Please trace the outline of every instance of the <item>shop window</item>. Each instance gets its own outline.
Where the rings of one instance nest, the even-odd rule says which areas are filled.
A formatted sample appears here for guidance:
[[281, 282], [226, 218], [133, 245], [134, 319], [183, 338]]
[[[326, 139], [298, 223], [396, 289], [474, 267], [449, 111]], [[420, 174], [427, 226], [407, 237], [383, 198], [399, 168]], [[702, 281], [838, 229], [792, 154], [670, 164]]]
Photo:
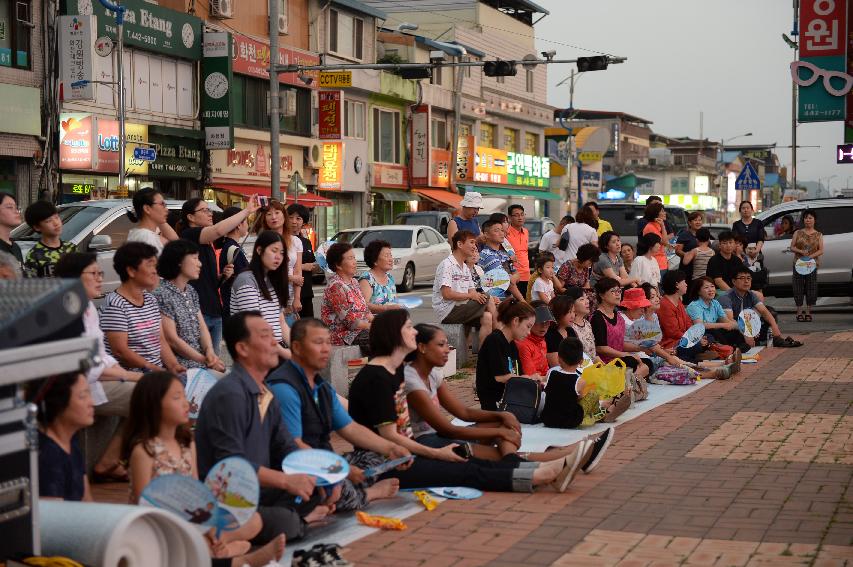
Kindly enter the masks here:
[[397, 111], [393, 111], [377, 108], [373, 108], [373, 161], [384, 163], [400, 163], [400, 113]]
[[461, 137], [470, 136], [472, 132], [472, 124], [463, 123], [459, 125], [459, 137]]
[[[258, 78], [235, 75], [232, 84], [232, 109], [235, 125], [245, 127], [257, 129], [270, 129], [270, 115], [269, 82]], [[310, 135], [311, 97], [309, 90], [280, 84], [280, 122], [281, 134]]]
[[504, 128], [504, 150], [514, 152], [518, 152], [518, 145], [519, 131], [515, 129], [509, 128]]
[[495, 147], [495, 133], [496, 128], [494, 125], [486, 123], [481, 123], [479, 131], [480, 135], [479, 145], [492, 148]]
[[443, 85], [443, 72], [444, 72], [442, 67], [434, 67], [431, 72], [430, 83], [436, 85]]
[[539, 135], [534, 133], [526, 132], [525, 135], [525, 145], [524, 152], [531, 155], [539, 155]]
[[671, 194], [689, 194], [689, 177], [678, 177], [671, 179]]
[[358, 101], [345, 101], [344, 106], [344, 129], [345, 127], [344, 135], [347, 137], [365, 140], [364, 123], [365, 103]]
[[339, 55], [359, 60], [363, 59], [364, 27], [364, 21], [360, 19], [331, 8], [329, 20], [329, 50]]
[[447, 125], [446, 120], [432, 119], [431, 124], [431, 147], [435, 148], [444, 149], [448, 148], [447, 133]]
[[0, 0], [0, 66], [30, 70], [32, 61], [31, 44], [32, 0]]

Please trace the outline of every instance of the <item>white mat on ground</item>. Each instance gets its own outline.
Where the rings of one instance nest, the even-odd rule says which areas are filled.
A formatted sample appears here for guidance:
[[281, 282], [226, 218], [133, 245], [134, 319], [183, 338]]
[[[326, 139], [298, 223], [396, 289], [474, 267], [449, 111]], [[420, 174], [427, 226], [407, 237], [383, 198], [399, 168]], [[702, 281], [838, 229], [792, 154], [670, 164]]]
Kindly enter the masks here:
[[[564, 446], [578, 442], [594, 433], [602, 432], [612, 424], [599, 423], [582, 429], [565, 429], [547, 428], [541, 424], [531, 425], [522, 425], [522, 446], [520, 451], [529, 452], [540, 452], [546, 450], [550, 446]], [[619, 425], [637, 417], [657, 407], [690, 394], [714, 381], [712, 380], [701, 380], [694, 385], [688, 386], [681, 386], [649, 384], [649, 399], [637, 403], [618, 418], [614, 425]], [[452, 421], [456, 425], [469, 425], [465, 422], [456, 419]]]
[[[287, 542], [285, 553], [278, 565], [290, 567], [293, 552], [300, 549], [309, 549], [317, 543], [336, 543], [342, 547], [380, 530], [365, 526], [357, 521], [354, 512], [335, 514], [333, 521], [326, 525], [310, 528], [305, 539], [293, 542]], [[365, 511], [370, 514], [404, 519], [425, 510], [423, 506], [411, 492], [401, 492], [397, 497], [372, 503]], [[440, 501], [444, 499], [434, 497]]]

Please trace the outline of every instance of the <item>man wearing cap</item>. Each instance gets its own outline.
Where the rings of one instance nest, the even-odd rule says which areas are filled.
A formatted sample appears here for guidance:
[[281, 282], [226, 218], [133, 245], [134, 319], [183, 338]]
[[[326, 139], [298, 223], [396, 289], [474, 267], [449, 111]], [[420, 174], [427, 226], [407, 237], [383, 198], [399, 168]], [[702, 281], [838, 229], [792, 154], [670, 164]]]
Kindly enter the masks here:
[[555, 320], [547, 304], [539, 299], [530, 303], [535, 311], [535, 322], [528, 336], [524, 339], [516, 342], [523, 375], [544, 380], [547, 375], [549, 367], [546, 356], [547, 348], [545, 337], [550, 326]]
[[509, 207], [508, 211], [510, 224], [506, 233], [506, 238], [514, 249], [516, 256], [514, 262], [519, 278], [516, 286], [523, 297], [526, 296], [528, 283], [530, 278], [530, 264], [528, 255], [529, 243], [529, 231], [524, 227], [525, 215], [525, 211], [523, 206], [519, 204], [514, 204]]
[[483, 200], [481, 194], [477, 192], [467, 192], [464, 196], [460, 204], [461, 208], [461, 214], [455, 217], [448, 223], [447, 232], [448, 243], [452, 240], [453, 235], [459, 230], [466, 230], [472, 233], [475, 237], [480, 235], [480, 227], [476, 220], [476, 216], [482, 208], [483, 204]]

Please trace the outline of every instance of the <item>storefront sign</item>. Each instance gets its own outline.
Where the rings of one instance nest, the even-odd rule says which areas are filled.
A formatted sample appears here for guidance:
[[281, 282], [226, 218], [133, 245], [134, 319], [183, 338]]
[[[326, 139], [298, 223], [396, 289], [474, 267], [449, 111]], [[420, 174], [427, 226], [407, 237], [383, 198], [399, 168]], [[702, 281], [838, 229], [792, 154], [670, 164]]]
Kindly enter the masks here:
[[431, 114], [429, 105], [420, 105], [412, 108], [411, 131], [411, 166], [412, 184], [417, 185], [426, 185], [430, 179], [430, 134]]
[[[269, 182], [271, 169], [270, 156], [270, 147], [268, 142], [250, 141], [242, 141], [238, 140], [231, 150], [211, 152], [211, 165], [214, 181], [225, 182], [247, 182], [254, 184]], [[303, 151], [301, 147], [280, 145], [280, 178], [282, 182], [287, 182], [296, 170], [302, 174]]]
[[[119, 122], [114, 120], [95, 118], [96, 133], [95, 138], [95, 143], [96, 152], [92, 170], [105, 173], [118, 173], [120, 167], [119, 144]], [[126, 123], [125, 128], [125, 170], [128, 174], [139, 175], [148, 175], [148, 162], [133, 158], [133, 149], [139, 146], [139, 142], [147, 143], [147, 125]]]
[[[601, 187], [601, 172], [597, 171], [590, 171], [581, 169], [581, 188], [586, 191], [598, 192]], [[625, 198], [624, 195], [619, 198]]]
[[[201, 59], [202, 20], [196, 16], [161, 7], [144, 0], [122, 0], [121, 5], [125, 7], [124, 34], [125, 45], [191, 60]], [[105, 7], [96, 0], [63, 0], [61, 13], [69, 15], [96, 15], [98, 27], [97, 36], [107, 36], [114, 40], [117, 39], [117, 27], [115, 23], [115, 13]]]
[[[234, 33], [233, 38], [233, 72], [269, 80], [270, 50], [269, 45], [240, 34]], [[293, 64], [306, 65], [319, 65], [319, 59], [318, 55], [287, 47], [280, 47], [278, 64], [283, 65]], [[306, 86], [304, 82], [298, 78], [297, 73], [281, 73], [278, 78], [281, 83], [302, 87]], [[302, 74], [313, 79], [309, 87], [316, 88], [318, 84], [318, 73], [314, 71], [308, 71]]]
[[3, 106], [3, 118], [0, 122], [0, 132], [5, 132], [37, 136], [41, 134], [41, 122], [40, 93], [39, 89], [0, 83], [0, 100]]
[[[94, 47], [96, 19], [94, 15], [59, 16], [59, 38], [58, 42], [59, 56], [60, 78], [64, 100], [95, 100], [95, 85], [90, 82], [94, 80], [94, 63], [95, 51]], [[71, 86], [78, 81], [90, 81], [83, 85]]]
[[97, 186], [93, 184], [83, 183], [69, 183], [67, 184], [61, 184], [61, 189], [63, 194], [85, 196], [89, 196], [93, 191], [97, 191]]
[[202, 152], [200, 140], [178, 138], [171, 136], [165, 136], [149, 134], [149, 142], [153, 143], [157, 153], [157, 160], [149, 164], [149, 173], [152, 177], [201, 179], [201, 166]]
[[372, 186], [378, 188], [389, 188], [408, 189], [408, 173], [405, 167], [396, 165], [380, 164], [371, 164], [372, 170]]
[[59, 140], [60, 168], [71, 170], [91, 170], [93, 157], [92, 144], [94, 125], [94, 118], [88, 114], [61, 114], [60, 119], [60, 133]]
[[590, 163], [594, 162], [601, 161], [603, 157], [603, 152], [598, 152], [584, 151], [578, 153], [578, 160], [584, 163]]
[[549, 188], [550, 184], [550, 171], [549, 158], [541, 156], [511, 152], [507, 152], [507, 159], [506, 163], [507, 179], [507, 184], [538, 188]]
[[456, 182], [469, 182], [473, 180], [475, 156], [475, 147], [474, 136], [460, 136], [458, 140], [458, 147], [456, 169]]
[[321, 91], [318, 93], [319, 103], [319, 138], [336, 140], [341, 138], [342, 132], [342, 91]]
[[233, 80], [231, 51], [232, 43], [229, 32], [204, 32], [202, 72], [202, 125], [205, 131], [206, 148], [212, 150], [230, 149], [234, 141], [230, 91]]
[[435, 187], [448, 188], [450, 185], [450, 167], [452, 156], [450, 151], [436, 148], [430, 149], [430, 174], [429, 187]]
[[507, 184], [507, 152], [499, 149], [476, 146], [474, 181], [486, 183], [503, 184]]
[[343, 161], [343, 144], [340, 142], [332, 142], [328, 141], [321, 144], [322, 160], [322, 164], [319, 171], [319, 179], [318, 188], [322, 190], [330, 190], [339, 191], [342, 189]]
[[319, 78], [320, 87], [325, 88], [343, 88], [352, 87], [352, 71], [335, 71], [333, 72], [321, 72]]
[[801, 35], [799, 45], [801, 59], [792, 66], [792, 74], [799, 85], [799, 122], [813, 122], [845, 120], [845, 96], [834, 93], [829, 79], [838, 72], [844, 74], [847, 69], [846, 44], [845, 38], [847, 23], [847, 3], [842, 0], [802, 0], [800, 10]]

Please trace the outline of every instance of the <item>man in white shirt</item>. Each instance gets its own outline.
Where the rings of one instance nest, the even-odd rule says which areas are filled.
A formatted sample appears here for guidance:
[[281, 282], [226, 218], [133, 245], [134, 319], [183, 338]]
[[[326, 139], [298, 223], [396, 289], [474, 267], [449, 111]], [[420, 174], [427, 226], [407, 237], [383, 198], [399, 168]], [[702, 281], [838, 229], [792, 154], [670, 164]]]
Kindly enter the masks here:
[[493, 320], [493, 305], [490, 295], [476, 291], [470, 270], [465, 261], [477, 253], [476, 236], [467, 230], [458, 230], [451, 239], [452, 254], [439, 264], [434, 281], [432, 303], [438, 322], [446, 324], [461, 324], [480, 328], [480, 343], [492, 332]]
[[570, 222], [574, 222], [574, 218], [570, 215], [566, 215], [560, 220], [559, 224], [548, 231], [542, 236], [538, 248], [540, 252], [549, 252], [553, 254], [555, 259], [554, 264], [554, 271], [557, 272], [562, 264], [566, 261], [567, 257], [566, 251], [560, 249], [559, 245], [562, 233], [564, 229]]

